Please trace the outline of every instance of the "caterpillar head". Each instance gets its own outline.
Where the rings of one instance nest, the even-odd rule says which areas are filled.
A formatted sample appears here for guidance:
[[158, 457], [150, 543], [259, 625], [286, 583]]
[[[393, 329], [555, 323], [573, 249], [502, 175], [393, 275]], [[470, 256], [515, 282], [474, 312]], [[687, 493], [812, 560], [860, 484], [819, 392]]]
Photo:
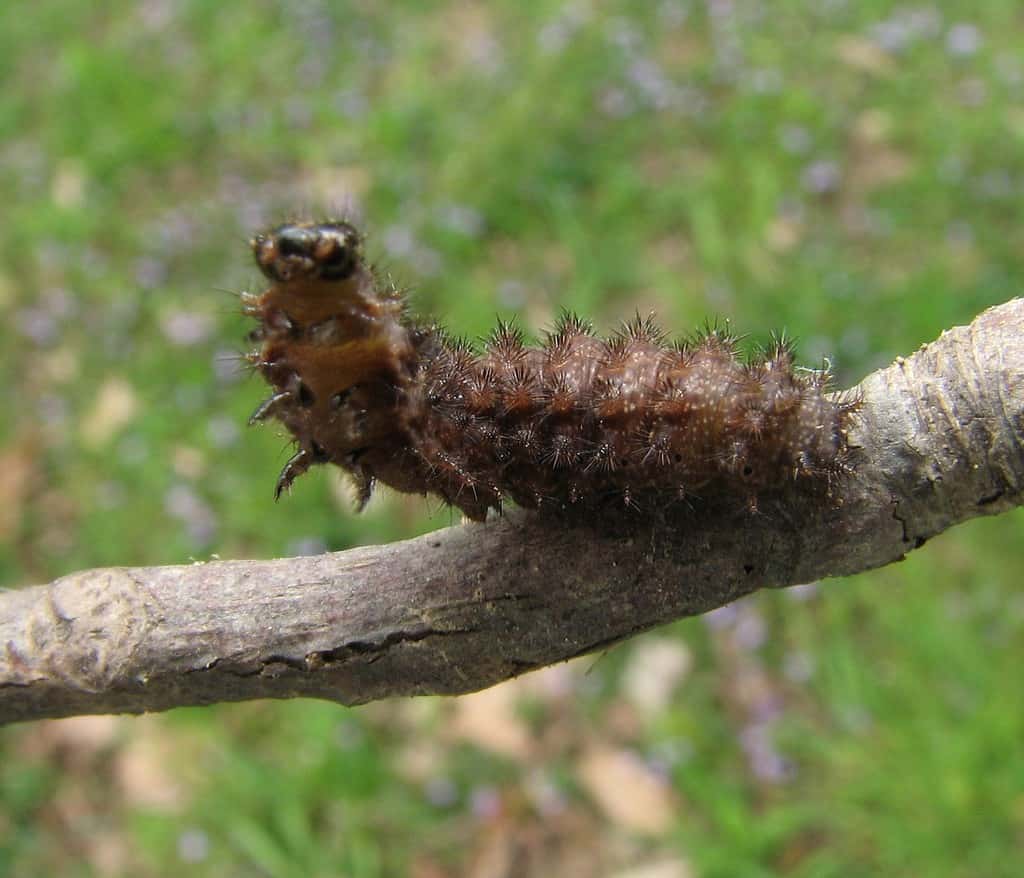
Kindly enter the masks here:
[[267, 233], [257, 236], [251, 241], [256, 261], [264, 275], [272, 281], [283, 282], [302, 279], [332, 281], [345, 280], [356, 270], [360, 259], [360, 236], [354, 227], [343, 221], [322, 223], [292, 223], [280, 225]]

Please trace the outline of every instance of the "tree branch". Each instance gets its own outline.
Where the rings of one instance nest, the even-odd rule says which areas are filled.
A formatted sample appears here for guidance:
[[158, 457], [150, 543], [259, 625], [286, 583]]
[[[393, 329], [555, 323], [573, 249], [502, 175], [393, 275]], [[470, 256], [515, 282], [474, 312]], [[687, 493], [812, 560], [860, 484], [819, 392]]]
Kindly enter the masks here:
[[389, 696], [474, 691], [525, 671], [589, 652], [677, 618], [707, 612], [762, 587], [779, 587], [865, 570], [896, 561], [934, 535], [973, 516], [999, 513], [1020, 504], [1024, 469], [1024, 299], [997, 307], [862, 382], [863, 407], [852, 432], [855, 474], [836, 487], [832, 501], [810, 496], [769, 504], [757, 514], [734, 510], [696, 513], [684, 510], [642, 528], [561, 523], [516, 510], [485, 524], [461, 525], [404, 542], [314, 557], [267, 561], [218, 561], [187, 566], [100, 569], [71, 574], [45, 586], [0, 593], [0, 723], [87, 713], [138, 712], [257, 698], [319, 697], [353, 705]]

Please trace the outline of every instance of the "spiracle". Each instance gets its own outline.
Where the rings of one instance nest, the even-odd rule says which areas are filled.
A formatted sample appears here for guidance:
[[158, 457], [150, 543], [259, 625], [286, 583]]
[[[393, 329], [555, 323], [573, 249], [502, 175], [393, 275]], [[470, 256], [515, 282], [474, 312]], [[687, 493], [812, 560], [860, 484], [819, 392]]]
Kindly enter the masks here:
[[362, 237], [350, 222], [287, 223], [253, 239], [254, 258], [270, 284], [262, 294], [243, 294], [243, 310], [260, 323], [250, 336], [257, 346], [247, 357], [271, 386], [271, 394], [254, 412], [251, 421], [278, 420], [298, 446], [277, 480], [277, 496], [314, 464], [334, 463], [352, 475], [363, 507], [377, 481], [403, 492], [436, 495], [477, 521], [509, 499], [521, 507], [553, 511], [618, 506], [638, 512], [682, 500], [733, 499], [754, 509], [759, 495], [803, 488], [827, 490], [850, 469], [847, 430], [859, 404], [855, 397], [830, 393], [830, 370], [797, 368], [791, 344], [781, 336], [749, 359], [738, 356], [736, 336], [714, 324], [681, 341], [670, 343], [651, 318], [635, 317], [606, 339], [595, 334], [590, 322], [566, 312], [539, 345], [529, 345], [515, 325], [500, 323], [479, 349], [409, 315], [403, 293], [373, 272], [363, 257]]

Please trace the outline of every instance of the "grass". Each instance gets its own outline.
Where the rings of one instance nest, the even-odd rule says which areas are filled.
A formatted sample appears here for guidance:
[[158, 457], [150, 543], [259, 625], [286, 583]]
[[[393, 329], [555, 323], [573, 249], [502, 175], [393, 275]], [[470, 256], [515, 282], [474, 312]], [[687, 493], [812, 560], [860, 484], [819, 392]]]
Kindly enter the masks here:
[[[908, 6], [887, 2], [754, 4], [493, 2], [297, 4], [111, 3], [101, 12], [56, 0], [0, 11], [0, 315], [4, 324], [0, 582], [13, 586], [96, 565], [179, 562], [202, 557], [270, 556], [389, 540], [449, 524], [452, 515], [422, 501], [385, 495], [356, 517], [344, 487], [325, 471], [300, 479], [290, 499], [272, 503], [274, 477], [288, 450], [274, 430], [240, 430], [264, 390], [233, 362], [246, 328], [231, 293], [259, 282], [244, 243], [254, 230], [288, 216], [356, 209], [380, 263], [414, 290], [415, 305], [470, 337], [484, 334], [500, 314], [539, 332], [566, 306], [608, 328], [640, 308], [680, 332], [718, 314], [757, 340], [785, 327], [809, 362], [829, 354], [846, 383], [1021, 291], [1024, 245], [1024, 20], [1011, 0]], [[400, 703], [351, 711], [318, 703], [236, 705], [140, 720], [40, 724], [0, 734], [0, 875], [362, 875], [460, 875], [509, 850], [528, 874], [605, 874], [659, 860], [702, 876], [901, 874], [1011, 876], [1024, 851], [1024, 702], [1017, 673], [1024, 651], [1019, 513], [956, 529], [894, 567], [804, 592], [760, 595], [711, 620], [687, 620], [653, 636], [692, 657], [689, 671], [655, 710], [639, 710], [628, 667], [647, 637], [538, 684], [516, 684], [507, 724], [525, 731], [526, 756], [497, 753], [487, 736], [465, 732], [473, 700]], [[593, 748], [629, 751], [668, 786], [672, 819], [652, 835], [608, 814], [578, 768]]]

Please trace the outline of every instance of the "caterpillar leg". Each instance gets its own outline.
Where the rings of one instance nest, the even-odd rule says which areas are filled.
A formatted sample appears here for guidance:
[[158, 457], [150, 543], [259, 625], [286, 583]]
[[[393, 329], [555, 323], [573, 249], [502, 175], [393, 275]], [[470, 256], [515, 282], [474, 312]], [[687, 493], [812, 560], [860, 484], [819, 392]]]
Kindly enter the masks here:
[[290, 488], [296, 478], [308, 470], [313, 462], [313, 455], [304, 449], [300, 449], [287, 461], [278, 478], [275, 489], [275, 500], [279, 499], [282, 493]]
[[290, 399], [292, 395], [291, 391], [282, 391], [274, 394], [263, 402], [253, 411], [247, 423], [251, 426], [267, 419], [273, 415], [280, 404], [286, 400]]

